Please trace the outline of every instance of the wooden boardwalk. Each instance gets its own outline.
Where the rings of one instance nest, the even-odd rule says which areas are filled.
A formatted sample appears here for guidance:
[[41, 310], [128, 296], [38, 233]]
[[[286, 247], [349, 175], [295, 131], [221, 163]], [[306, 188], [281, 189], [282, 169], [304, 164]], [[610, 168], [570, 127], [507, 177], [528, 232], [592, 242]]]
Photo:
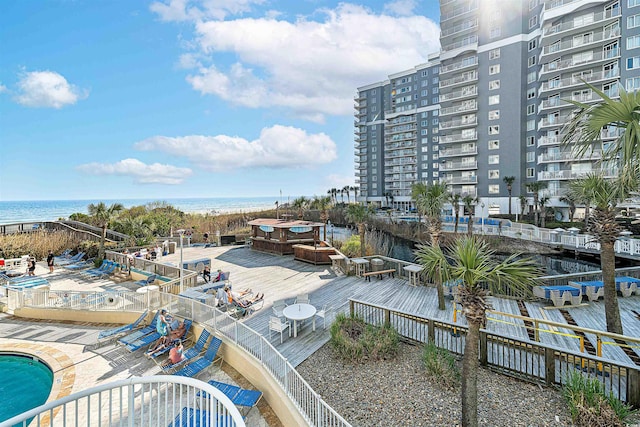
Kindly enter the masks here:
[[[337, 312], [348, 312], [348, 298], [383, 306], [415, 315], [449, 321], [453, 320], [453, 304], [450, 299], [446, 299], [446, 311], [437, 310], [437, 293], [433, 287], [413, 287], [403, 278], [372, 279], [370, 283], [359, 277], [338, 275], [328, 266], [316, 266], [293, 260], [292, 256], [281, 256], [262, 253], [243, 247], [219, 248], [188, 248], [195, 253], [184, 258], [212, 257], [212, 268], [231, 271], [231, 280], [235, 290], [247, 288], [265, 294], [265, 303], [263, 308], [242, 321], [264, 336], [269, 337], [268, 321], [273, 313], [271, 307], [274, 301], [284, 299], [291, 304], [298, 294], [309, 293], [312, 304], [319, 309], [326, 305], [333, 308], [326, 330], [322, 330], [322, 319], [316, 318], [316, 331], [312, 332], [311, 321], [299, 329], [298, 337], [285, 337], [284, 343], [280, 345], [280, 335], [274, 333], [270, 341], [295, 367], [329, 341], [329, 324]], [[592, 329], [605, 330], [603, 301], [566, 308], [579, 326]], [[640, 295], [619, 299], [625, 333], [630, 336], [640, 336], [640, 317], [633, 312], [640, 312]], [[523, 321], [504, 316], [490, 314], [487, 329], [500, 334], [525, 339], [529, 338]], [[580, 352], [579, 339], [573, 337], [569, 324], [567, 329], [546, 327], [550, 332], [540, 334], [540, 342]], [[525, 302], [530, 317], [566, 323], [560, 311], [540, 302]], [[518, 304], [515, 300], [492, 297], [490, 301], [496, 311], [520, 315]], [[603, 355], [627, 363], [633, 363], [617, 346], [603, 345]], [[458, 324], [466, 325], [464, 317], [458, 314]], [[587, 335], [592, 344], [596, 345], [596, 337]], [[640, 354], [640, 349], [634, 350]]]

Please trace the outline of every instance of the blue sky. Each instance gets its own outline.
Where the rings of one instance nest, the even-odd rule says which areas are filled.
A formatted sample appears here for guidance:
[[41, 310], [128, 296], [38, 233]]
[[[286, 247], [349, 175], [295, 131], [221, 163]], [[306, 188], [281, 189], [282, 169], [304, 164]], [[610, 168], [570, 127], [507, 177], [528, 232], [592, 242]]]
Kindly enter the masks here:
[[327, 189], [354, 184], [354, 97], [357, 87], [384, 80], [388, 75], [426, 62], [429, 54], [438, 50], [438, 0], [415, 0], [342, 2], [315, 0], [161, 0], [24, 0], [1, 2], [0, 17], [0, 200], [39, 200], [270, 196], [280, 194], [313, 196], [326, 193]]

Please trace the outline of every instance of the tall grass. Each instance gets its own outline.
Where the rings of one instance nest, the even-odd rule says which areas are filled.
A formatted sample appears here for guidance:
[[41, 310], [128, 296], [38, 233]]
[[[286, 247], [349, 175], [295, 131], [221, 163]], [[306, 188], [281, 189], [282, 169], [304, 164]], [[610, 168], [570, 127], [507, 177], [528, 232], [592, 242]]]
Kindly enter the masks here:
[[456, 360], [452, 353], [445, 349], [436, 346], [431, 339], [424, 347], [423, 358], [422, 358], [425, 369], [428, 376], [447, 388], [452, 388], [458, 385], [461, 377], [460, 370], [456, 364]]
[[398, 333], [389, 325], [378, 327], [364, 323], [363, 318], [347, 316], [343, 313], [339, 313], [330, 328], [331, 337], [330, 342], [335, 351], [344, 359], [353, 362], [359, 362], [365, 360], [376, 360], [393, 358], [397, 354], [399, 341]]
[[0, 235], [0, 258], [17, 258], [23, 255], [32, 255], [38, 260], [46, 259], [50, 249], [56, 255], [68, 248], [75, 250], [80, 247], [82, 240], [72, 233], [65, 231], [51, 231], [41, 230], [28, 233], [24, 233], [5, 235]]

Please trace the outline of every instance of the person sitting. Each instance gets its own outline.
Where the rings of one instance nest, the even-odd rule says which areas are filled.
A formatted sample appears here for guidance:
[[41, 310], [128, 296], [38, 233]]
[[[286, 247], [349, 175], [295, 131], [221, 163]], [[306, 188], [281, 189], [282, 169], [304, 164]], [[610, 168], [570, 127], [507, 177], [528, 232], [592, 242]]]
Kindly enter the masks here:
[[177, 341], [181, 340], [184, 336], [186, 331], [186, 326], [183, 322], [179, 322], [178, 327], [170, 332], [167, 336], [161, 336], [153, 347], [149, 349], [146, 353], [146, 355], [151, 355], [170, 346]]
[[177, 364], [185, 359], [184, 353], [184, 348], [181, 340], [178, 340], [176, 346], [170, 349], [168, 358], [163, 364], [163, 366], [167, 366]]
[[235, 299], [233, 300], [235, 304], [242, 308], [248, 308], [255, 303], [263, 299], [264, 298], [264, 294], [258, 293], [254, 298], [250, 299]]
[[211, 282], [211, 273], [210, 266], [206, 265], [204, 267], [203, 273], [202, 273], [205, 283], [208, 283], [210, 280]]
[[217, 273], [215, 278], [211, 281], [214, 282], [219, 282], [221, 279], [222, 281], [223, 273], [221, 270], [222, 269], [218, 269], [216, 273]]
[[224, 286], [224, 291], [227, 295], [227, 297], [228, 303], [232, 303], [233, 301], [237, 299], [239, 300], [252, 293], [252, 289], [246, 289], [239, 292], [232, 292], [229, 286]]

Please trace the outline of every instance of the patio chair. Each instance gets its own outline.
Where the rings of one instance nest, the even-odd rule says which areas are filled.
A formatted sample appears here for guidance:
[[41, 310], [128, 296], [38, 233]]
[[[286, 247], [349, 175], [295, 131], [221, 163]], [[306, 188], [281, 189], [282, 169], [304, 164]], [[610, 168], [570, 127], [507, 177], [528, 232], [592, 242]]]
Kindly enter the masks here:
[[80, 261], [81, 261], [85, 254], [85, 252], [80, 252], [75, 255], [67, 259], [63, 259], [56, 262], [54, 259], [54, 264], [60, 266], [62, 266], [76, 263]]
[[[194, 346], [188, 349], [184, 353], [184, 359], [174, 364], [169, 361], [161, 365], [161, 369], [165, 374], [197, 358], [203, 351], [208, 340], [211, 335], [207, 329], [203, 329], [199, 339]], [[222, 342], [219, 338], [213, 337], [208, 348], [215, 347], [219, 348]], [[215, 358], [222, 361], [222, 356]]]
[[119, 344], [124, 345], [128, 344], [144, 336], [156, 331], [156, 327], [157, 319], [160, 314], [160, 310], [158, 310], [154, 316], [152, 320], [149, 325], [143, 328], [133, 332], [119, 339], [118, 342]]
[[[241, 406], [240, 411], [245, 419], [252, 408], [256, 406], [261, 398], [263, 393], [257, 390], [244, 389], [240, 387], [230, 384], [209, 379], [208, 384], [212, 385], [221, 391], [237, 406]], [[196, 397], [202, 395], [205, 399], [209, 396], [205, 393], [197, 393]]]
[[153, 284], [155, 281], [157, 277], [157, 275], [156, 274], [152, 274], [145, 279], [139, 280], [133, 283], [141, 287], [147, 286]]
[[280, 317], [284, 317], [283, 311], [287, 306], [285, 300], [279, 300], [274, 302], [272, 308], [275, 316]]
[[[176, 345], [178, 341], [186, 341], [190, 328], [192, 324], [192, 320], [188, 319], [185, 319], [184, 322], [185, 327], [184, 334], [180, 337], [173, 340], [164, 346], [164, 347], [157, 350], [152, 353], [147, 352], [145, 355], [153, 359], [168, 352], [172, 348]], [[138, 341], [140, 342], [133, 343], [129, 346], [126, 347], [133, 352], [146, 345], [154, 346], [153, 341], [149, 341], [149, 336], [145, 336]], [[156, 339], [160, 339], [159, 333]]]
[[281, 337], [281, 345], [283, 342], [283, 335], [284, 331], [288, 329], [290, 338], [291, 334], [291, 330], [290, 326], [291, 326], [289, 321], [271, 315], [269, 323], [269, 328], [270, 340], [273, 331], [280, 333]]
[[322, 308], [316, 312], [315, 316], [319, 317], [323, 319], [323, 329], [326, 329], [326, 317], [328, 316], [329, 312], [331, 309], [325, 304]]
[[229, 416], [217, 415], [217, 421], [213, 421], [216, 414], [212, 416], [209, 411], [187, 407], [183, 407], [180, 414], [177, 415], [173, 422], [168, 425], [168, 427], [187, 427], [230, 426], [234, 425], [232, 418]]
[[140, 324], [146, 317], [149, 311], [145, 310], [138, 319], [137, 319], [132, 323], [122, 326], [114, 328], [108, 330], [104, 330], [100, 332], [97, 339], [99, 344], [102, 340], [109, 339], [113, 339], [117, 336], [134, 330], [139, 327]]
[[299, 295], [298, 295], [295, 301], [296, 304], [310, 304], [309, 294], [307, 293]]
[[193, 378], [201, 372], [206, 369], [214, 363], [218, 358], [216, 357], [219, 349], [219, 345], [210, 345], [209, 347], [203, 356], [196, 359], [190, 363], [182, 369], [173, 375], [189, 377]]
[[89, 259], [77, 262], [73, 264], [65, 265], [62, 267], [65, 269], [74, 271], [76, 270], [80, 270], [87, 269], [93, 266], [94, 266], [94, 262], [95, 258], [91, 258]]

